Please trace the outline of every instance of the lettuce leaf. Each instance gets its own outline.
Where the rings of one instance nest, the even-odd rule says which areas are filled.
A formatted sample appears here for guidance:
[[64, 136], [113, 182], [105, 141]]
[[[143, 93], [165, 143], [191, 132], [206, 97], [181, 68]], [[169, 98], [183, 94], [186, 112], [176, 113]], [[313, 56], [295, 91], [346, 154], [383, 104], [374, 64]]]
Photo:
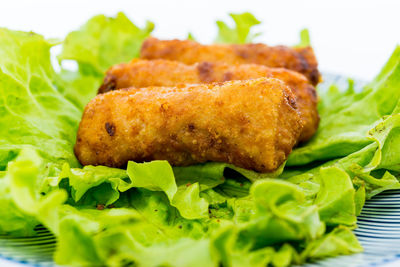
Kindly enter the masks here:
[[344, 255], [362, 252], [362, 248], [360, 244], [354, 235], [349, 228], [343, 227], [336, 227], [333, 231], [319, 239], [316, 240], [309, 243], [306, 248], [301, 254], [301, 258], [308, 258], [313, 260], [328, 257], [331, 255]]
[[297, 240], [314, 239], [322, 235], [325, 230], [325, 225], [320, 219], [318, 212], [318, 207], [310, 203], [306, 203], [305, 195], [301, 188], [291, 183], [280, 180], [265, 179], [267, 180], [261, 180], [253, 184], [250, 191], [253, 198], [254, 198], [255, 210], [254, 214], [240, 234], [245, 236], [245, 238], [252, 237], [256, 240], [253, 246], [257, 248], [263, 247], [267, 245], [279, 244], [285, 242]]
[[52, 162], [68, 161], [72, 166], [80, 166], [73, 153], [73, 146], [81, 114], [80, 110], [62, 96], [52, 82], [56, 75], [50, 62], [50, 49], [53, 45], [41, 36], [33, 33], [18, 32], [0, 28], [0, 137], [0, 170], [4, 170], [10, 160], [14, 159], [20, 150], [26, 146], [34, 147], [45, 158]]
[[[129, 254], [134, 256], [135, 261], [144, 263], [152, 255], [153, 247], [164, 252], [164, 258], [153, 259], [154, 265], [169, 263], [176, 259], [165, 248], [170, 247], [170, 252], [188, 250], [194, 253], [202, 252], [192, 248], [202, 247], [201, 242], [185, 241], [185, 237], [196, 236], [196, 226], [198, 235], [204, 232], [197, 221], [184, 220], [175, 209], [166, 202], [163, 195], [151, 193], [151, 191], [132, 191], [121, 197], [115, 205], [124, 205], [124, 208], [100, 209], [84, 207], [75, 207], [62, 203], [67, 200], [67, 193], [62, 189], [55, 189], [44, 195], [42, 193], [40, 184], [46, 177], [46, 165], [42, 159], [34, 150], [24, 149], [16, 159], [9, 164], [7, 174], [4, 178], [10, 185], [10, 196], [19, 212], [31, 216], [36, 223], [32, 223], [32, 226], [42, 223], [52, 231], [58, 237], [58, 247], [55, 257], [57, 262], [64, 264], [80, 265], [85, 264], [100, 264], [113, 261], [124, 256], [124, 260], [127, 260], [126, 254], [119, 250], [117, 257], [108, 257], [115, 254], [115, 247], [110, 245], [110, 240], [122, 240], [121, 249], [127, 250], [123, 246], [128, 244]], [[175, 246], [162, 245], [161, 241], [166, 242], [174, 236], [178, 239]], [[167, 211], [171, 212], [171, 216], [164, 216]], [[194, 263], [196, 259], [186, 258]], [[192, 244], [188, 249], [187, 244]], [[72, 253], [77, 248], [78, 252]], [[164, 229], [161, 235], [160, 229]], [[136, 237], [132, 241], [132, 236]]]
[[19, 210], [11, 195], [10, 191], [10, 187], [8, 179], [2, 178], [0, 181], [0, 214], [3, 216], [0, 220], [0, 235], [6, 235], [4, 234], [19, 236], [30, 236], [35, 234], [34, 227], [39, 223], [35, 217], [25, 213], [23, 211]]
[[355, 93], [351, 89], [340, 96], [336, 95], [337, 99], [327, 104], [321, 104], [325, 107], [321, 115], [321, 122], [318, 130], [315, 136], [305, 145], [294, 150], [287, 162], [287, 166], [291, 166], [304, 165], [316, 161], [327, 160], [346, 156], [354, 152], [358, 151], [372, 142], [367, 136], [368, 131], [380, 122], [383, 117], [397, 112], [400, 93], [398, 89], [400, 85], [400, 46], [395, 50], [387, 64], [383, 68], [380, 74], [376, 77], [374, 81], [364, 87], [363, 91], [359, 93]]
[[187, 36], [187, 40], [197, 41], [196, 40], [196, 39], [194, 35], [190, 32], [189, 32]]
[[148, 21], [143, 29], [140, 28], [133, 24], [124, 14], [119, 12], [114, 19], [103, 15], [99, 15], [92, 18], [83, 26], [79, 30], [71, 32], [65, 39], [62, 51], [58, 57], [60, 61], [65, 60], [72, 60], [76, 61], [82, 70], [86, 72], [92, 71], [97, 74], [102, 75], [112, 65], [117, 63], [126, 62], [138, 56], [142, 41], [151, 33], [154, 27], [153, 23]]
[[321, 219], [329, 225], [346, 225], [351, 226], [356, 224], [356, 214], [355, 191], [349, 175], [344, 171], [336, 167], [321, 168], [319, 175], [316, 177], [320, 186], [320, 189], [316, 195], [314, 202], [319, 208], [319, 212]]
[[200, 180], [190, 182], [184, 185], [177, 186], [172, 168], [167, 161], [153, 161], [148, 163], [141, 163], [129, 162], [127, 170], [129, 176], [131, 180], [131, 187], [144, 188], [154, 191], [163, 191], [167, 196], [171, 205], [177, 208], [182, 216], [187, 219], [191, 219], [208, 218], [208, 201], [199, 196], [200, 192], [200, 188], [199, 183], [203, 182]]
[[5, 208], [13, 208], [4, 212], [5, 216], [0, 218], [0, 231], [3, 235], [6, 233], [16, 235], [31, 235], [35, 234], [34, 227], [41, 223], [47, 226], [51, 226], [50, 218], [54, 216], [56, 209], [51, 210], [48, 212], [42, 212], [50, 207], [55, 207], [66, 201], [66, 194], [62, 191], [52, 191], [47, 196], [43, 196], [41, 189], [41, 182], [52, 172], [47, 164], [45, 165], [43, 159], [35, 151], [30, 148], [24, 148], [19, 154], [17, 158], [9, 163], [5, 177], [0, 180], [3, 182], [1, 190], [4, 190], [1, 199], [1, 203], [6, 205]]
[[310, 34], [309, 33], [308, 29], [302, 29], [300, 32], [300, 42], [296, 45], [293, 47], [297, 47], [299, 48], [311, 46]]
[[[324, 200], [319, 200], [314, 203], [307, 200], [306, 190], [289, 182], [267, 179], [254, 183], [251, 190], [255, 204], [248, 213], [250, 214], [243, 223], [220, 228], [212, 239], [212, 245], [218, 259], [226, 266], [241, 266], [245, 265], [264, 266], [269, 264], [275, 266], [287, 266], [292, 263], [299, 264], [308, 259], [321, 258], [333, 255], [349, 254], [363, 251], [356, 238], [349, 228], [344, 226], [335, 227], [332, 231], [326, 232], [325, 225], [318, 215], [319, 211], [324, 213], [325, 207], [318, 207]], [[342, 185], [333, 185], [333, 191], [340, 192]], [[331, 169], [324, 175], [331, 174], [336, 169]], [[310, 242], [303, 243], [304, 238]], [[267, 244], [276, 246], [263, 246]], [[296, 240], [301, 242], [290, 242]]]
[[255, 16], [248, 12], [243, 13], [239, 14], [230, 13], [229, 15], [233, 20], [236, 26], [232, 27], [228, 26], [225, 22], [221, 21], [216, 22], [218, 29], [218, 33], [215, 42], [220, 43], [240, 44], [254, 42], [252, 41], [262, 33], [252, 33], [251, 31], [253, 26], [260, 24], [261, 22], [255, 18]]
[[395, 114], [385, 118], [384, 120], [368, 132], [368, 137], [374, 141], [378, 144], [378, 148], [373, 158], [369, 164], [365, 166], [365, 170], [382, 169], [398, 172], [400, 171], [400, 158], [397, 156], [399, 152], [398, 149], [400, 140], [399, 135], [400, 137], [400, 114]]
[[[154, 161], [146, 163], [141, 163], [129, 162], [126, 171], [120, 169], [110, 168], [102, 166], [86, 166], [82, 168], [72, 168], [65, 162], [58, 177], [49, 177], [46, 182], [49, 187], [60, 187], [66, 189], [71, 196], [70, 204], [96, 207], [97, 204], [108, 206], [112, 204], [119, 199], [121, 193], [133, 188], [144, 188], [153, 191], [161, 191], [165, 193], [168, 198], [171, 205], [177, 208], [180, 213], [184, 218], [191, 219], [205, 218], [208, 217], [208, 211], [209, 201], [215, 202], [214, 196], [218, 198], [217, 202], [225, 201], [227, 199], [216, 192], [209, 190], [214, 188], [218, 191], [224, 191], [224, 195], [235, 196], [239, 195], [236, 191], [241, 191], [240, 195], [247, 195], [248, 192], [243, 185], [238, 188], [230, 182], [225, 184], [226, 169], [237, 171], [229, 174], [233, 177], [242, 177], [250, 179], [262, 179], [259, 177], [274, 177], [269, 174], [262, 175], [227, 164], [223, 163], [212, 163], [189, 166], [190, 167], [178, 167], [172, 168], [167, 161]], [[204, 194], [199, 194], [207, 189], [206, 198], [203, 198]], [[67, 184], [64, 183], [67, 178]]]
[[76, 106], [79, 110], [83, 110], [85, 106], [97, 93], [97, 91], [100, 86], [102, 82], [103, 77], [101, 75], [93, 73], [85, 74], [80, 71], [73, 71], [67, 70], [62, 68], [56, 77], [55, 84], [58, 90], [62, 95]]
[[[285, 170], [281, 176], [283, 178], [287, 178], [292, 182], [299, 182], [310, 188], [310, 184], [314, 185], [314, 189], [313, 193], [321, 189], [315, 184], [321, 184], [315, 182], [316, 177], [327, 167], [335, 167], [346, 172], [349, 176], [355, 188], [361, 192], [357, 192], [367, 198], [367, 199], [383, 191], [393, 189], [400, 189], [400, 183], [398, 177], [398, 169], [399, 161], [397, 156], [397, 146], [395, 146], [400, 140], [400, 135], [397, 135], [399, 119], [399, 114], [387, 116], [367, 133], [366, 138], [373, 142], [356, 152], [352, 153], [345, 157], [326, 162], [318, 166], [300, 170], [292, 169]], [[365, 199], [357, 199], [356, 205], [362, 205]], [[331, 176], [335, 178], [335, 183], [341, 180], [338, 174]], [[362, 207], [358, 206], [356, 210], [360, 211]]]
[[56, 83], [64, 96], [82, 110], [87, 103], [96, 95], [98, 88], [101, 84], [103, 77], [105, 71], [114, 64], [123, 62], [127, 62], [139, 55], [139, 51], [143, 40], [148, 37], [154, 28], [154, 23], [147, 21], [145, 27], [139, 28], [128, 19], [124, 14], [120, 12], [114, 18], [101, 15], [95, 16], [79, 29], [68, 34], [63, 43], [62, 51], [58, 58], [60, 62], [67, 60], [76, 62], [78, 66], [78, 71], [73, 71], [62, 68]]
[[[234, 205], [231, 212], [221, 204], [209, 208], [220, 212], [208, 218], [194, 220], [183, 217], [164, 192], [155, 192], [147, 189], [134, 187], [122, 193], [112, 207], [97, 208], [86, 206], [63, 204], [67, 199], [66, 190], [56, 188], [43, 195], [41, 182], [46, 180], [46, 165], [38, 154], [32, 150], [24, 150], [9, 166], [6, 177], [12, 185], [11, 197], [20, 211], [30, 215], [50, 229], [57, 236], [58, 244], [55, 259], [58, 264], [79, 265], [117, 265], [132, 263], [148, 266], [170, 265], [179, 266], [196, 265], [214, 266], [221, 260], [237, 265], [244, 262], [264, 263], [269, 259], [274, 266], [286, 266], [292, 262], [300, 263], [309, 258], [303, 246], [298, 246], [298, 242], [324, 239], [336, 234], [329, 232], [325, 234], [326, 229], [324, 222], [320, 220], [318, 206], [307, 201], [306, 195], [301, 187], [289, 182], [275, 179], [263, 179], [256, 182], [250, 187], [250, 195], [244, 199], [235, 199], [250, 212], [248, 218], [239, 222], [231, 221], [230, 213], [237, 213], [238, 206]], [[138, 169], [134, 171], [134, 176], [146, 179], [153, 169], [161, 168], [164, 173], [168, 169], [172, 177], [171, 167], [163, 162], [156, 161], [152, 169], [146, 164], [139, 165]], [[347, 247], [346, 242], [342, 242], [336, 253], [350, 253], [353, 247]], [[356, 242], [350, 231], [345, 238]], [[142, 182], [147, 187], [158, 190], [159, 186], [154, 184], [149, 186]], [[225, 242], [226, 237], [230, 240], [221, 247], [217, 247], [217, 243]], [[288, 242], [277, 250], [271, 245], [280, 245], [283, 242]], [[314, 252], [320, 244], [316, 243], [310, 251]], [[319, 241], [325, 245], [331, 241]], [[227, 259], [222, 259], [224, 254], [229, 255]], [[88, 189], [84, 194], [92, 194]], [[77, 184], [71, 180], [69, 184]], [[93, 169], [88, 171], [93, 175]], [[157, 252], [158, 257], [152, 256]], [[220, 234], [225, 233], [225, 237]]]
[[49, 186], [58, 187], [66, 189], [71, 197], [70, 204], [88, 206], [92, 205], [94, 207], [96, 204], [109, 205], [115, 202], [120, 197], [119, 188], [124, 186], [126, 184], [125, 180], [128, 176], [125, 170], [124, 170], [102, 166], [86, 166], [82, 168], [71, 168], [66, 162], [63, 166], [61, 171], [56, 179], [53, 177], [49, 177], [46, 182]]

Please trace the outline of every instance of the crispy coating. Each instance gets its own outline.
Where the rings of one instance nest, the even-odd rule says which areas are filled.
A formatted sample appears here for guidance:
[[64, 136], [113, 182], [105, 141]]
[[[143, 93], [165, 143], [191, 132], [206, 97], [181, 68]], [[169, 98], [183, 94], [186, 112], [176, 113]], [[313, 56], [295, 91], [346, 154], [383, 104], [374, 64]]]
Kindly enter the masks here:
[[247, 44], [221, 45], [221, 44], [203, 45], [191, 40], [161, 40], [151, 37], [143, 42], [141, 49], [141, 58], [148, 59], [163, 59], [174, 60], [189, 64], [193, 64], [199, 62], [224, 62], [228, 64], [258, 64], [270, 67], [278, 67], [290, 69], [301, 73], [306, 76], [311, 83], [315, 86], [320, 80], [320, 74], [318, 70], [318, 64], [312, 48], [311, 47], [299, 48], [293, 48], [285, 46], [269, 46], [261, 43]]
[[118, 64], [109, 69], [102, 85], [99, 89], [99, 93], [103, 93], [112, 90], [131, 87], [138, 88], [152, 86], [173, 86], [184, 83], [204, 83], [221, 82], [231, 80], [245, 80], [254, 78], [267, 77], [277, 78], [285, 82], [292, 90], [296, 98], [298, 108], [302, 116], [304, 126], [299, 140], [302, 142], [309, 140], [317, 130], [319, 122], [319, 116], [317, 110], [317, 97], [315, 89], [304, 76], [296, 72], [281, 68], [271, 68], [261, 65], [252, 64], [230, 65], [223, 63], [215, 63], [203, 62], [192, 65], [186, 65], [177, 61], [161, 60], [163, 59], [153, 60], [135, 59], [128, 63]]
[[124, 167], [129, 160], [135, 161], [168, 160], [172, 165], [183, 166], [210, 161], [231, 163], [237, 166], [261, 172], [270, 172], [276, 170], [286, 159], [295, 144], [302, 129], [302, 124], [293, 93], [281, 80], [270, 78], [261, 78], [245, 81], [232, 81], [221, 83], [193, 85], [184, 85], [173, 87], [152, 87], [136, 89], [117, 90], [97, 95], [86, 107], [79, 127], [75, 149], [76, 156], [83, 165], [104, 165], [114, 167]]

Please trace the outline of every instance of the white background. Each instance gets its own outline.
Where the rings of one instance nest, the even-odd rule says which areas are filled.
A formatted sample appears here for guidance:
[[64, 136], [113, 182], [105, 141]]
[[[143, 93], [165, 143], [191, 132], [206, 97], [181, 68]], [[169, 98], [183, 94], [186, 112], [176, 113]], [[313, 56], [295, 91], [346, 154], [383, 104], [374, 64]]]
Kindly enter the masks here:
[[363, 1], [341, 0], [330, 1], [318, 0], [292, 1], [216, 0], [179, 1], [175, 0], [124, 0], [0, 0], [0, 27], [4, 27], [27, 31], [31, 30], [43, 34], [47, 37], [62, 37], [70, 31], [76, 29], [92, 16], [99, 13], [113, 15], [120, 11], [125, 12], [136, 24], [143, 25], [146, 19], [154, 21], [156, 25], [156, 29], [153, 34], [161, 38], [185, 38], [188, 31], [192, 31], [196, 38], [203, 42], [210, 42], [214, 39], [216, 32], [215, 20], [219, 19], [228, 20], [227, 13], [249, 11], [255, 14], [257, 18], [263, 22], [257, 29], [264, 34], [257, 40], [270, 44], [285, 44], [289, 45], [297, 43], [299, 30], [307, 26], [311, 34], [311, 40], [319, 60], [321, 70], [342, 74], [355, 78], [369, 80], [376, 74], [392, 52], [396, 44], [400, 44], [400, 1], [396, 0], [388, 1]]

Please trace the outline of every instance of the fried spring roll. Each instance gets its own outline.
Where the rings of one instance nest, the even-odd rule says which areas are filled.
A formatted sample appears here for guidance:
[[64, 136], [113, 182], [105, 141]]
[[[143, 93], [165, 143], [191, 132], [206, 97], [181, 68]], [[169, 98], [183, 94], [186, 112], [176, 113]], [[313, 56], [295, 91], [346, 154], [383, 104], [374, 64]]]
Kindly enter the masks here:
[[295, 48], [284, 46], [268, 46], [260, 43], [254, 44], [222, 45], [222, 44], [203, 45], [194, 41], [186, 40], [160, 40], [151, 37], [144, 41], [141, 48], [141, 58], [148, 59], [165, 59], [179, 61], [188, 64], [193, 64], [199, 62], [223, 62], [229, 64], [248, 64], [250, 63], [264, 65], [270, 67], [280, 67], [290, 69], [301, 73], [306, 76], [311, 83], [315, 86], [320, 80], [320, 75], [318, 69], [318, 64], [313, 51], [312, 47], [299, 48]]
[[102, 85], [99, 89], [99, 93], [103, 93], [112, 90], [130, 87], [134, 87], [138, 88], [152, 86], [173, 86], [183, 83], [200, 83], [223, 82], [229, 80], [245, 80], [254, 78], [267, 77], [277, 78], [285, 82], [292, 90], [296, 98], [298, 108], [301, 114], [304, 126], [299, 141], [303, 142], [309, 140], [317, 130], [319, 122], [319, 116], [317, 110], [317, 98], [315, 88], [310, 84], [304, 76], [296, 72], [280, 68], [270, 68], [265, 66], [253, 64], [233, 65], [229, 65], [222, 63], [214, 63], [204, 62], [191, 65], [186, 65], [177, 61], [161, 60], [153, 60], [135, 59], [128, 63], [119, 64], [112, 67], [107, 71], [106, 76]]
[[286, 159], [295, 144], [302, 129], [302, 125], [293, 93], [281, 80], [270, 78], [261, 78], [252, 80], [196, 85], [185, 85], [174, 87], [152, 87], [137, 89], [118, 90], [98, 95], [86, 106], [78, 131], [75, 153], [82, 165], [104, 165], [112, 167], [124, 167], [130, 159], [138, 162], [154, 160], [168, 160], [173, 166], [183, 166], [210, 161], [231, 163], [237, 166], [261, 172], [270, 172], [276, 170]]

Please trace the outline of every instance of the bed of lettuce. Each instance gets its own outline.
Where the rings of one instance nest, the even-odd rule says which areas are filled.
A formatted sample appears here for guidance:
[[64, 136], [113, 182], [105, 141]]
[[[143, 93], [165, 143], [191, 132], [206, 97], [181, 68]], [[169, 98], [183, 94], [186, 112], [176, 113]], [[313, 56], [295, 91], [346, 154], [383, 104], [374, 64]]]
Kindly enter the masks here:
[[[384, 190], [399, 188], [400, 156], [400, 47], [396, 48], [391, 57], [376, 78], [358, 91], [351, 81], [346, 89], [334, 85], [319, 88], [321, 124], [317, 133], [311, 141], [293, 151], [285, 166], [273, 174], [261, 174], [220, 163], [209, 163], [187, 167], [172, 167], [165, 161], [155, 161], [144, 163], [129, 162], [126, 170], [97, 166], [81, 167], [73, 152], [77, 128], [85, 105], [95, 94], [106, 69], [113, 64], [127, 61], [138, 56], [141, 43], [152, 31], [154, 26], [150, 21], [142, 28], [136, 26], [121, 12], [114, 19], [100, 15], [91, 19], [77, 31], [71, 32], [63, 41], [47, 40], [39, 34], [0, 29], [0, 235], [28, 236], [35, 234], [34, 227], [41, 223], [57, 236], [57, 247], [54, 257], [56, 263], [77, 266], [81, 265], [194, 266], [286, 266], [338, 255], [361, 252], [362, 248], [352, 232], [365, 200]], [[231, 15], [235, 23], [233, 27], [221, 21], [217, 22], [219, 30], [216, 41], [222, 43], [238, 43], [251, 42], [258, 34], [251, 28], [261, 22], [248, 13]], [[79, 69], [55, 71], [51, 62], [51, 47], [62, 45], [62, 51], [57, 57], [59, 61], [70, 60], [75, 61]], [[308, 45], [309, 41], [307, 31], [303, 31], [300, 45]]]

